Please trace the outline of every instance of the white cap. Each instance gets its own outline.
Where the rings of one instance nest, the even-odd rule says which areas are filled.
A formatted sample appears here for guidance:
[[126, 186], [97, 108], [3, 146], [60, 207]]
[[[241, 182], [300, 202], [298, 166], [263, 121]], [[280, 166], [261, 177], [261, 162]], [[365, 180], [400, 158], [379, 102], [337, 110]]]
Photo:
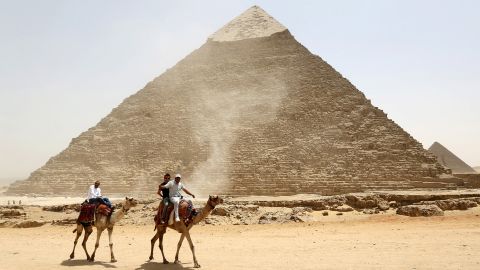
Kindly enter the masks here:
[[176, 173], [175, 178], [181, 178], [181, 175], [179, 174], [177, 174]]

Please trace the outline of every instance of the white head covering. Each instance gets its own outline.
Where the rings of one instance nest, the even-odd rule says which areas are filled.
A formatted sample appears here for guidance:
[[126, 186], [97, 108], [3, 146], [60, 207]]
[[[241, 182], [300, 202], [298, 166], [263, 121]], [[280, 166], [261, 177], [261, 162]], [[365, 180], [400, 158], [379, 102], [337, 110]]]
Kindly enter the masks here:
[[176, 173], [175, 178], [181, 178], [181, 175], [179, 174], [177, 174]]

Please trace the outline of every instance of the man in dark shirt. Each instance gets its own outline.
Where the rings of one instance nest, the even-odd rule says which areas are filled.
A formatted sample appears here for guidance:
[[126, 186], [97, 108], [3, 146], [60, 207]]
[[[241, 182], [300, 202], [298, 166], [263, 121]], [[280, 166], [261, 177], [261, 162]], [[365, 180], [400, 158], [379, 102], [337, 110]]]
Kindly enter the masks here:
[[164, 188], [164, 185], [168, 183], [170, 180], [170, 174], [168, 173], [167, 172], [164, 176], [164, 180], [162, 184], [160, 184], [158, 189], [157, 194], [161, 196], [162, 198], [163, 204], [163, 208], [161, 214], [161, 223], [165, 223], [168, 205], [169, 205], [169, 190], [168, 188]]

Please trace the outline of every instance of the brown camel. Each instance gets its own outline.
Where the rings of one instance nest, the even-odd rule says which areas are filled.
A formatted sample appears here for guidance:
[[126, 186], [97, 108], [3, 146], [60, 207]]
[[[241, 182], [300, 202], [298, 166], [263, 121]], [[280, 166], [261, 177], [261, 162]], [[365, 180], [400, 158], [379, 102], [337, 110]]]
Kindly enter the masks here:
[[[126, 197], [124, 202], [120, 210], [116, 211], [109, 217], [104, 215], [98, 214], [95, 215], [95, 220], [94, 225], [97, 229], [97, 237], [94, 251], [91, 256], [87, 253], [86, 244], [88, 239], [93, 230], [92, 226], [85, 227], [85, 234], [83, 239], [82, 246], [89, 261], [94, 261], [95, 253], [99, 245], [99, 241], [102, 233], [106, 228], [108, 230], [109, 242], [110, 249], [111, 255], [111, 262], [115, 262], [117, 261], [114, 256], [113, 249], [112, 234], [115, 223], [119, 221], [128, 211], [132, 207], [136, 206], [137, 202], [135, 199]], [[77, 232], [72, 253], [70, 255], [70, 259], [74, 259], [74, 253], [77, 241], [81, 235], [84, 228], [83, 224], [77, 224], [77, 228], [73, 232]]]
[[159, 239], [159, 247], [161, 251], [164, 265], [170, 263], [166, 260], [163, 249], [163, 237], [166, 231], [167, 227], [175, 230], [181, 234], [179, 241], [177, 245], [177, 249], [174, 263], [179, 264], [180, 262], [178, 259], [179, 251], [183, 241], [186, 237], [193, 255], [194, 265], [195, 269], [201, 267], [197, 260], [195, 255], [194, 246], [190, 236], [189, 230], [196, 224], [207, 217], [213, 210], [217, 205], [223, 203], [223, 199], [217, 196], [210, 196], [206, 204], [201, 213], [194, 217], [193, 221], [187, 226], [183, 221], [175, 222], [171, 225], [164, 224], [160, 224], [156, 225], [157, 232], [151, 240], [151, 251], [149, 259], [152, 260], [153, 258], [153, 251], [156, 240]]

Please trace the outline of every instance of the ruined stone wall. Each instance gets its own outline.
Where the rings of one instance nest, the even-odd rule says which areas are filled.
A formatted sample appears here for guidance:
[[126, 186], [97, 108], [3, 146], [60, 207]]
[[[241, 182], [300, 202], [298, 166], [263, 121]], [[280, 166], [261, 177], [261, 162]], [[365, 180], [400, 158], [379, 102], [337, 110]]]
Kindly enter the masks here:
[[469, 174], [465, 174], [461, 173], [463, 174], [454, 174], [454, 176], [463, 180], [463, 181], [462, 185], [466, 188], [473, 188], [477, 189], [480, 188], [480, 175], [479, 173]]

